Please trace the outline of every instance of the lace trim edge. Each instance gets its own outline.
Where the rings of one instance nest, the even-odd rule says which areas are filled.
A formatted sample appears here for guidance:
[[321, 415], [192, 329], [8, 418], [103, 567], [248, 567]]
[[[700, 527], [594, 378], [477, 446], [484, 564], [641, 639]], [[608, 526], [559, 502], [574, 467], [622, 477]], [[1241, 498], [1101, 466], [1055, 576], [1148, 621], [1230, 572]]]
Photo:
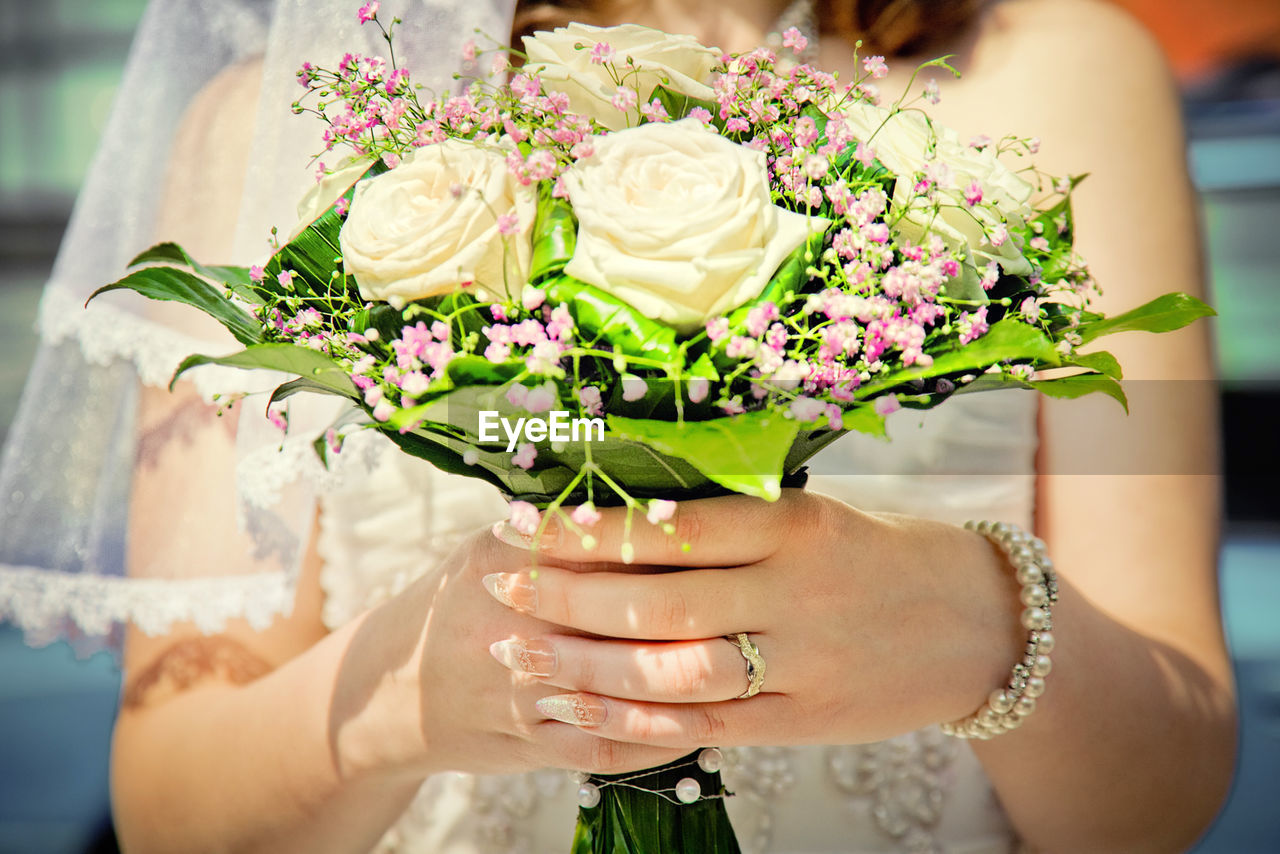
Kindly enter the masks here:
[[25, 566], [0, 565], [0, 620], [9, 620], [35, 639], [53, 639], [65, 632], [65, 621], [69, 619], [88, 636], [106, 637], [117, 624], [131, 623], [148, 635], [165, 634], [175, 622], [192, 622], [204, 635], [224, 631], [228, 619], [244, 618], [256, 632], [268, 628], [276, 616], [292, 611], [295, 583], [285, 572], [257, 573], [233, 576], [180, 579], [117, 577], [57, 571]]

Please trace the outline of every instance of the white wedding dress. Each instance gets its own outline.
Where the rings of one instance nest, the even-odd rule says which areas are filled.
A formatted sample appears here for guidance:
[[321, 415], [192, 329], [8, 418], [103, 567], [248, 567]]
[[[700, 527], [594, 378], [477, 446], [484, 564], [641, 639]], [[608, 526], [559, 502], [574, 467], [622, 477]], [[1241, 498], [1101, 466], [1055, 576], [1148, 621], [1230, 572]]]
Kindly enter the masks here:
[[[248, 264], [259, 260], [270, 225], [288, 226], [294, 203], [311, 180], [306, 153], [316, 150], [314, 124], [289, 120], [287, 104], [299, 92], [291, 76], [303, 58], [331, 62], [346, 49], [377, 50], [376, 34], [355, 25], [355, 2], [309, 0], [153, 0], [135, 45], [118, 102], [41, 306], [42, 346], [0, 469], [0, 618], [14, 619], [36, 643], [65, 635], [90, 649], [117, 638], [128, 621], [154, 634], [183, 619], [215, 633], [233, 616], [262, 628], [290, 604], [297, 563], [319, 497], [324, 621], [332, 628], [394, 595], [445, 555], [462, 535], [505, 515], [503, 502], [487, 483], [441, 474], [372, 433], [352, 437], [333, 473], [319, 469], [305, 430], [283, 442], [263, 419], [240, 415], [237, 522], [252, 536], [255, 552], [220, 575], [193, 577], [182, 559], [125, 570], [124, 543], [130, 467], [137, 461], [134, 415], [137, 382], [162, 387], [183, 356], [217, 347], [174, 325], [157, 325], [139, 299], [81, 305], [93, 289], [119, 275], [132, 254], [167, 234], [155, 234], [159, 165], [167, 162], [186, 106], [222, 67], [265, 55], [258, 110], [235, 110], [234, 120], [249, 119], [253, 137], [232, 259]], [[930, 727], [875, 745], [730, 749], [728, 808], [747, 852], [1009, 852], [1018, 845], [970, 748]], [[810, 486], [867, 510], [888, 510], [952, 521], [988, 517], [1030, 526], [1034, 485], [1035, 397], [1016, 391], [959, 397], [924, 415], [904, 410], [890, 417], [891, 444], [858, 435], [843, 438], [814, 461]], [[567, 771], [546, 771], [511, 777], [438, 776], [428, 780], [411, 808], [385, 836], [378, 850], [432, 854], [567, 853], [576, 815], [576, 790]], [[403, 13], [406, 54], [420, 79], [448, 81], [460, 39], [477, 28], [499, 34], [510, 22], [510, 0], [385, 0], [383, 8]], [[204, 394], [234, 389], [240, 372], [201, 368], [193, 378]], [[239, 178], [223, 177], [216, 152], [194, 165], [214, 187]], [[196, 194], [187, 193], [193, 210], [217, 218]]]
[[[731, 762], [723, 777], [733, 793], [727, 806], [745, 852], [859, 852], [950, 852], [954, 854], [1001, 854], [1017, 849], [1014, 837], [969, 745], [928, 728], [876, 744], [815, 747], [740, 748], [726, 751]], [[958, 397], [923, 415], [904, 410], [890, 417], [891, 444], [858, 435], [843, 438], [813, 461], [810, 488], [838, 497], [862, 509], [895, 511], [960, 523], [967, 518], [1001, 519], [1031, 525], [1036, 398], [1030, 393], [1012, 391]], [[506, 514], [496, 490], [483, 482], [442, 474], [386, 445], [369, 477], [349, 478], [324, 498], [318, 546], [325, 563], [321, 576], [326, 624], [334, 628], [396, 593], [443, 556], [464, 535]], [[414, 804], [383, 840], [378, 851], [430, 854], [563, 854], [568, 851], [576, 812], [576, 786], [568, 772], [552, 770], [513, 776], [440, 775], [427, 781]]]

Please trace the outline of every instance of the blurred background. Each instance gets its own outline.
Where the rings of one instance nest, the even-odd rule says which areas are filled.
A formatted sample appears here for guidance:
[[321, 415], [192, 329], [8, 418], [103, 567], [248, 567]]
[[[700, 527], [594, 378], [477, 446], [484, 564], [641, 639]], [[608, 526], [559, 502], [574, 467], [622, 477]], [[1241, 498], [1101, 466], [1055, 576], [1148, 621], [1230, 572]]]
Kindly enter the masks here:
[[[1280, 852], [1280, 653], [1280, 456], [1280, 151], [1280, 3], [1270, 0], [1119, 0], [1162, 42], [1182, 87], [1189, 132], [1188, 155], [1200, 198], [1217, 324], [1227, 485], [1227, 516], [1221, 563], [1224, 611], [1240, 684], [1243, 734], [1237, 782], [1227, 809], [1197, 851], [1204, 854]], [[39, 294], [104, 122], [145, 0], [0, 0], [0, 437], [9, 424], [37, 341], [33, 326]], [[107, 781], [108, 744], [119, 678], [106, 655], [79, 662], [65, 645], [28, 650], [14, 628], [0, 625], [0, 854], [116, 851], [110, 826]]]

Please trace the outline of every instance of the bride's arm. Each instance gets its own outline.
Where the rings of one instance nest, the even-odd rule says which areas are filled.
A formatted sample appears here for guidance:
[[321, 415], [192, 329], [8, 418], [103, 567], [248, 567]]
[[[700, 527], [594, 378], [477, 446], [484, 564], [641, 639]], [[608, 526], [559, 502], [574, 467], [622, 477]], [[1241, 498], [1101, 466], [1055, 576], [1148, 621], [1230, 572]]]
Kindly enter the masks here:
[[[976, 747], [1008, 810], [1032, 838], [1061, 851], [1104, 840], [1112, 850], [1173, 850], [1187, 846], [1212, 817], [1228, 787], [1234, 758], [1234, 707], [1231, 671], [1222, 631], [1216, 581], [1221, 488], [1218, 472], [1217, 395], [1207, 322], [1162, 336], [1133, 333], [1105, 341], [1123, 365], [1132, 408], [1128, 416], [1105, 401], [1043, 401], [1037, 517], [1051, 553], [1074, 587], [1053, 614], [1062, 650], [1054, 655], [1053, 697], [1015, 738], [998, 738]], [[1021, 59], [1033, 64], [1032, 54], [1062, 58], [1061, 74], [1038, 76], [1036, 89], [1021, 94], [1027, 104], [1045, 104], [1035, 117], [1055, 145], [1045, 151], [1044, 168], [1061, 174], [1091, 172], [1076, 194], [1077, 245], [1106, 291], [1097, 304], [1106, 313], [1118, 313], [1173, 289], [1203, 295], [1203, 264], [1176, 93], [1154, 41], [1137, 25], [1106, 7], [1083, 4], [1063, 10], [1044, 10], [1021, 36]], [[1043, 769], [1044, 779], [1033, 783], [1030, 765]]]

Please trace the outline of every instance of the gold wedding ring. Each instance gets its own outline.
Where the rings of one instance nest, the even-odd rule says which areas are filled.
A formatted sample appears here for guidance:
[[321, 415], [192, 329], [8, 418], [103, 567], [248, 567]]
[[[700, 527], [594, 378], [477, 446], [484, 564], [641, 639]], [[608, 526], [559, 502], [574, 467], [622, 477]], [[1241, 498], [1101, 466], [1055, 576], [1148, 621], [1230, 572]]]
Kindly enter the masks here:
[[764, 682], [766, 670], [766, 664], [757, 646], [749, 640], [748, 633], [738, 633], [725, 636], [727, 640], [738, 648], [746, 662], [748, 686], [745, 692], [738, 696], [738, 700], [755, 696], [761, 689]]

